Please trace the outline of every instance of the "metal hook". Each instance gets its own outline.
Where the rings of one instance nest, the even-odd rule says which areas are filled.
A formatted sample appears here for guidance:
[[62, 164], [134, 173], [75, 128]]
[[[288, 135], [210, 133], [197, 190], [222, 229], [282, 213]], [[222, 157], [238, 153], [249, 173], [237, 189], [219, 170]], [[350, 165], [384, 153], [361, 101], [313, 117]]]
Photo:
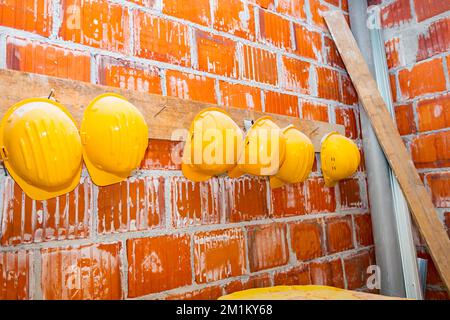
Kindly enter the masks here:
[[55, 98], [54, 97], [55, 89], [52, 88], [49, 94], [47, 99]]
[[250, 119], [244, 119], [244, 127], [245, 131], [248, 131], [254, 123], [254, 121]]
[[164, 105], [154, 116], [154, 118], [158, 116], [167, 106], [168, 105]]

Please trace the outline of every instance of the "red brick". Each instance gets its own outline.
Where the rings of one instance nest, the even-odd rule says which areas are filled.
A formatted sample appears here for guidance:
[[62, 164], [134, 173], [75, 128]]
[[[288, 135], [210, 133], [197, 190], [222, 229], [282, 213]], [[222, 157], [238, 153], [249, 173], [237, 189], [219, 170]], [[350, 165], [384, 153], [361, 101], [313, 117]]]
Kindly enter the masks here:
[[322, 60], [321, 51], [322, 53], [322, 37], [320, 33], [306, 29], [305, 27], [299, 24], [295, 24], [293, 29], [294, 33], [295, 47], [295, 54], [308, 58], [320, 61]]
[[[424, 239], [422, 237], [419, 232], [418, 227], [414, 224], [411, 225], [411, 226], [413, 238], [413, 241], [416, 247], [416, 248], [424, 246], [426, 246]], [[419, 176], [423, 176], [425, 174], [419, 174]]]
[[450, 127], [450, 94], [444, 95], [428, 99], [420, 100], [417, 106], [417, 112], [419, 131], [426, 131], [442, 129]]
[[340, 0], [323, 0], [326, 2], [335, 6], [336, 7], [340, 7]]
[[446, 0], [414, 0], [414, 6], [417, 17], [419, 22], [432, 17], [439, 14], [450, 10], [450, 3]]
[[292, 58], [283, 56], [282, 62], [283, 74], [283, 88], [294, 91], [297, 93], [310, 94], [311, 90], [309, 86], [310, 68], [311, 64], [307, 62]]
[[443, 290], [429, 289], [428, 288], [426, 289], [425, 298], [427, 300], [448, 300], [450, 299], [448, 294], [447, 292]]
[[251, 40], [255, 40], [255, 27], [254, 8], [247, 3], [240, 0], [230, 0], [226, 1], [216, 1], [213, 9], [214, 15], [214, 28], [218, 30]]
[[50, 45], [29, 40], [7, 37], [7, 43], [6, 62], [7, 68], [25, 72], [35, 73], [69, 79], [90, 82], [90, 58], [87, 52], [63, 48], [55, 45]]
[[341, 0], [341, 6], [342, 10], [348, 13], [349, 9], [349, 7], [348, 0]]
[[270, 91], [265, 91], [265, 112], [287, 115], [295, 117], [299, 117], [298, 110], [298, 97], [293, 95]]
[[432, 93], [446, 90], [446, 85], [444, 71], [442, 63], [442, 59], [438, 58], [433, 60], [420, 63], [415, 65], [410, 71], [406, 69], [400, 70], [398, 75], [400, 88], [404, 99], [408, 99], [429, 93]]
[[290, 224], [290, 228], [291, 246], [298, 260], [310, 260], [322, 256], [324, 252], [323, 247], [323, 232], [322, 228], [323, 226], [321, 220], [306, 220], [306, 221], [295, 223]]
[[324, 104], [313, 102], [302, 100], [301, 99], [302, 119], [321, 121], [326, 122], [330, 121], [329, 120], [328, 113], [328, 106]]
[[227, 207], [227, 220], [231, 222], [236, 222], [267, 218], [269, 216], [269, 212], [266, 195], [267, 193], [267, 188], [266, 179], [255, 177], [244, 176], [236, 179], [225, 179], [225, 191]]
[[247, 0], [251, 3], [254, 3], [263, 8], [268, 9], [273, 9], [274, 7], [274, 1], [276, 0]]
[[248, 232], [247, 236], [248, 242], [248, 255], [250, 268], [251, 272], [267, 269], [287, 264], [289, 260], [289, 255], [288, 246], [286, 238], [286, 224], [271, 223], [273, 224], [250, 226], [248, 228]]
[[31, 292], [29, 288], [30, 282], [30, 275], [32, 268], [33, 253], [30, 251], [20, 250], [18, 251], [14, 251], [0, 252], [0, 300], [25, 300], [30, 299]]
[[235, 84], [223, 81], [219, 81], [219, 85], [221, 96], [221, 105], [229, 107], [235, 107], [252, 110], [258, 111], [262, 111], [261, 92], [259, 88], [253, 87], [248, 86], [240, 84]]
[[444, 53], [450, 51], [450, 18], [447, 18], [436, 21], [430, 25], [426, 31], [418, 36], [418, 43], [417, 62], [428, 58], [440, 53]]
[[314, 157], [313, 165], [312, 170], [312, 172], [319, 173], [318, 166], [318, 160], [320, 156], [321, 155], [316, 153]]
[[317, 79], [318, 97], [331, 100], [340, 101], [340, 90], [339, 85], [340, 87], [339, 81], [340, 73], [332, 69], [321, 67], [316, 68]]
[[225, 230], [220, 230], [203, 232], [199, 232], [194, 235], [194, 254], [195, 276], [196, 282], [203, 283], [215, 281], [231, 277], [239, 276], [246, 273], [245, 252], [245, 243], [244, 234], [241, 229], [227, 229]]
[[63, 20], [62, 25], [59, 32], [59, 36], [65, 40], [111, 51], [117, 51], [123, 53], [130, 52], [129, 17], [128, 11], [122, 4], [114, 4], [105, 0], [62, 0]]
[[181, 161], [184, 144], [183, 142], [175, 141], [164, 140], [154, 139], [150, 139], [143, 159], [141, 163], [140, 168], [146, 170], [181, 170]]
[[157, 0], [128, 0], [128, 1], [136, 4], [141, 5], [147, 8], [153, 9], [157, 9], [157, 6], [159, 1]]
[[395, 106], [395, 114], [397, 127], [400, 135], [405, 135], [412, 134], [417, 132], [414, 116], [413, 109], [413, 105], [410, 103], [401, 105]]
[[272, 209], [274, 217], [282, 217], [291, 216], [302, 215], [306, 214], [305, 201], [305, 187], [304, 183], [298, 183], [294, 184], [287, 184], [280, 188], [271, 189], [271, 199]]
[[444, 223], [447, 230], [447, 232], [450, 238], [450, 212], [445, 212], [444, 215]]
[[198, 66], [200, 70], [224, 76], [233, 77], [237, 77], [236, 43], [232, 40], [205, 32], [197, 30], [196, 33], [198, 60]]
[[326, 62], [331, 66], [343, 69], [345, 68], [344, 64], [335, 44], [333, 39], [327, 36], [324, 36], [324, 42], [325, 52]]
[[220, 297], [222, 296], [222, 290], [220, 286], [210, 286], [212, 287], [207, 287], [202, 289], [190, 291], [185, 292], [176, 294], [171, 294], [165, 297], [166, 300], [216, 300]]
[[395, 74], [389, 74], [390, 89], [391, 89], [392, 96], [393, 102], [397, 102], [398, 101], [397, 96], [397, 78]]
[[168, 70], [166, 74], [167, 94], [170, 96], [210, 103], [216, 103], [215, 82], [213, 78], [170, 70]]
[[292, 268], [286, 271], [279, 271], [274, 274], [274, 286], [283, 285], [307, 285], [311, 284], [311, 281], [309, 265], [301, 265]]
[[49, 0], [29, 0], [25, 1], [5, 0], [0, 2], [0, 25], [35, 33], [48, 37], [51, 33], [53, 23], [52, 19], [53, 1]]
[[279, 13], [287, 15], [293, 17], [297, 19], [306, 20], [305, 5], [305, 0], [278, 0], [277, 6], [276, 9]]
[[[360, 163], [357, 170], [359, 172], [364, 172], [366, 170], [365, 167], [365, 161], [364, 150], [363, 152], [362, 148], [358, 148], [360, 153]], [[366, 180], [366, 186], [367, 184], [367, 178]]]
[[191, 0], [164, 0], [163, 9], [163, 13], [179, 18], [191, 21], [195, 23], [207, 26], [211, 25], [210, 4], [210, 0], [196, 0], [194, 5]]
[[319, 0], [309, 0], [310, 6], [310, 11], [312, 15], [312, 22], [317, 26], [325, 30], [327, 30], [327, 28], [323, 15], [324, 12], [328, 11], [328, 7], [319, 2], [321, 1]]
[[336, 259], [328, 260], [329, 261], [314, 262], [310, 264], [311, 283], [315, 285], [320, 285], [331, 286], [339, 288], [345, 288], [344, 279], [343, 268], [341, 258]]
[[349, 76], [347, 75], [341, 74], [341, 79], [340, 83], [341, 87], [341, 102], [347, 105], [354, 105], [358, 104], [358, 97], [357, 93]]
[[215, 224], [220, 223], [221, 214], [223, 210], [222, 201], [223, 188], [218, 179], [214, 178], [201, 183], [195, 183], [183, 177], [172, 177], [170, 181], [171, 186], [172, 208], [172, 218], [174, 227], [184, 227], [192, 225]]
[[444, 131], [446, 132], [441, 132], [414, 137], [411, 143], [411, 152], [414, 163], [417, 168], [434, 168], [450, 166], [450, 131]]
[[98, 57], [98, 83], [102, 85], [134, 90], [141, 92], [144, 92], [158, 94], [162, 94], [161, 84], [160, 71], [157, 67], [149, 66], [143, 64], [107, 57]]
[[326, 234], [328, 253], [334, 253], [347, 250], [354, 248], [353, 241], [352, 228], [352, 224], [351, 215], [341, 217], [329, 218], [325, 220], [326, 230]]
[[346, 108], [337, 107], [335, 108], [336, 122], [338, 124], [340, 124], [345, 126], [345, 134], [348, 138], [355, 139], [359, 138], [357, 123], [357, 119], [359, 119], [360, 118], [355, 115], [355, 110], [352, 108]]
[[134, 54], [139, 57], [166, 62], [173, 64], [185, 66], [190, 66], [190, 49], [188, 31], [188, 27], [185, 25], [154, 16], [137, 10], [134, 15]]
[[135, 297], [167, 290], [192, 284], [192, 274], [190, 258], [190, 239], [189, 235], [166, 235], [157, 237], [132, 239], [127, 240], [128, 274], [128, 297]]
[[344, 258], [344, 264], [345, 272], [347, 283], [347, 289], [351, 290], [358, 289], [366, 285], [367, 278], [371, 275], [367, 272], [367, 268], [371, 265], [370, 256], [368, 250], [360, 253], [351, 255], [351, 256]]
[[325, 184], [324, 179], [320, 178], [312, 178], [306, 181], [306, 208], [308, 213], [329, 212], [334, 212], [336, 208], [335, 189], [334, 187], [326, 187]]
[[368, 6], [377, 5], [381, 4], [383, 1], [384, 0], [367, 0], [368, 4]]
[[86, 178], [82, 178], [75, 190], [67, 194], [45, 201], [37, 201], [33, 200], [24, 194], [18, 185], [14, 183], [12, 179], [8, 178], [4, 180], [2, 232], [1, 245], [14, 245], [24, 243], [35, 243], [56, 240], [62, 240], [86, 238], [89, 234], [89, 223], [93, 208], [92, 199], [92, 184], [90, 180]]
[[341, 209], [346, 210], [344, 209], [362, 208], [365, 206], [361, 198], [359, 181], [356, 177], [356, 179], [347, 179], [339, 181], [339, 187], [340, 197]]
[[446, 59], [447, 69], [447, 74], [450, 79], [450, 55], [447, 55]]
[[371, 219], [370, 214], [363, 214], [361, 215], [355, 215], [354, 218], [356, 234], [356, 239], [359, 246], [369, 246], [374, 244], [372, 229]]
[[382, 27], [386, 28], [397, 27], [412, 20], [412, 17], [410, 5], [410, 0], [395, 0], [394, 2], [382, 8], [380, 14]]
[[288, 49], [291, 48], [290, 25], [289, 21], [275, 14], [265, 10], [259, 9], [259, 24], [260, 22], [259, 30], [260, 34], [259, 35], [261, 40], [269, 44], [271, 44], [277, 47]]
[[108, 244], [103, 243], [80, 246], [41, 249], [42, 261], [42, 291], [43, 299], [56, 300], [116, 300], [122, 298], [121, 277], [120, 243], [112, 243]]
[[427, 277], [426, 281], [427, 285], [439, 286], [443, 285], [443, 283], [438, 272], [434, 263], [431, 257], [428, 253], [423, 251], [419, 251], [420, 250], [420, 248], [417, 253], [417, 257], [420, 258], [428, 260], [427, 265]]
[[248, 279], [244, 280], [235, 280], [230, 282], [226, 284], [224, 288], [225, 294], [230, 294], [234, 292], [246, 290], [254, 288], [258, 288], [269, 287], [271, 286], [270, 275], [268, 274], [259, 274], [261, 275], [250, 276]]
[[385, 46], [387, 63], [389, 69], [391, 69], [400, 66], [399, 49], [399, 38], [393, 38], [385, 42]]
[[163, 225], [165, 220], [164, 187], [164, 177], [152, 177], [135, 178], [108, 186], [98, 188], [98, 218], [97, 227], [100, 234], [116, 233], [123, 232], [148, 230]]
[[449, 208], [450, 206], [450, 172], [446, 171], [447, 172], [432, 173], [426, 174], [425, 178], [430, 190], [431, 190], [432, 198], [433, 202], [436, 207]]
[[255, 80], [253, 81], [274, 85], [278, 84], [277, 69], [277, 64], [276, 57], [275, 53], [269, 52], [265, 50], [254, 47], [246, 45], [242, 45], [243, 58], [242, 75], [243, 79], [250, 80]]

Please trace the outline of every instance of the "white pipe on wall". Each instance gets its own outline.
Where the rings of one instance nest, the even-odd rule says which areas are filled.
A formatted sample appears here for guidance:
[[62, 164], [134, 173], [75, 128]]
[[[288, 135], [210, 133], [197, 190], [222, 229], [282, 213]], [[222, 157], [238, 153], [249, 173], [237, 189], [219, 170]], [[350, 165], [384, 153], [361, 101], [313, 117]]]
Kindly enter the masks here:
[[[394, 201], [392, 196], [390, 179], [389, 166], [369, 120], [363, 108], [360, 108], [361, 127], [363, 138], [363, 145], [366, 168], [368, 180], [368, 193], [370, 201], [372, 225], [374, 237], [376, 260], [381, 273], [380, 281], [381, 285], [380, 290], [381, 294], [401, 297], [405, 297], [405, 290], [403, 278], [403, 271], [394, 210]], [[349, 0], [349, 14], [352, 31], [363, 55], [368, 64], [373, 76], [375, 76], [375, 70], [369, 31], [366, 24], [367, 18], [367, 4], [365, 0]]]
[[[407, 203], [399, 184], [392, 170], [389, 167], [390, 180], [394, 205], [394, 210], [401, 256], [403, 273], [406, 295], [408, 298], [419, 299], [423, 299], [419, 278], [417, 262], [417, 256], [413, 239], [410, 214]], [[375, 23], [375, 27], [369, 30], [372, 47], [376, 79], [378, 87], [392, 118], [395, 118], [395, 111], [393, 105], [388, 72], [385, 48], [382, 30], [379, 25], [379, 10], [371, 10], [369, 20]]]

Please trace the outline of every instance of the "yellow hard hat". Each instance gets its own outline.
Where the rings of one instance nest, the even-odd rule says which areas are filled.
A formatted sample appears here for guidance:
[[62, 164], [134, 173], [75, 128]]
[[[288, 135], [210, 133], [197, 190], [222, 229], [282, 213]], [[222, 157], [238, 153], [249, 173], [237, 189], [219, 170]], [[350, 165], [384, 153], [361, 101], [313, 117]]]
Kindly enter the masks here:
[[233, 170], [228, 173], [230, 177], [235, 178], [245, 174], [250, 174], [260, 176], [268, 176], [276, 174], [284, 160], [285, 155], [286, 139], [281, 130], [272, 120], [271, 116], [265, 116], [258, 119], [252, 126], [247, 133], [244, 143], [243, 150], [236, 166]]
[[78, 130], [73, 119], [63, 106], [56, 102], [45, 98], [30, 98], [22, 101], [12, 106], [6, 113], [0, 125], [0, 135], [1, 157], [8, 171], [17, 183], [30, 198], [37, 200], [46, 200], [63, 194], [72, 191], [79, 182], [82, 164], [82, 148]]
[[80, 131], [83, 147], [83, 156], [86, 166], [93, 181], [96, 185], [103, 186], [113, 184], [124, 180], [138, 167], [145, 153], [148, 143], [148, 128], [144, 118], [137, 108], [120, 95], [110, 93], [106, 93], [97, 97], [89, 104], [84, 113]]
[[321, 149], [321, 163], [322, 171], [325, 181], [326, 186], [334, 186], [337, 182], [350, 176], [356, 171], [360, 163], [360, 154], [356, 144], [350, 139], [336, 132], [332, 132], [322, 138]]
[[223, 109], [213, 108], [207, 108], [198, 113], [191, 124], [188, 137], [184, 148], [182, 162], [182, 171], [185, 177], [193, 181], [198, 182], [207, 180], [213, 176], [222, 174], [233, 168], [236, 164], [243, 142], [243, 134], [240, 128]]
[[292, 125], [290, 125], [283, 129], [283, 133], [286, 138], [286, 149], [284, 161], [276, 175], [270, 177], [270, 184], [271, 188], [277, 188], [282, 186], [286, 183], [296, 183], [301, 182], [307, 179], [312, 169], [314, 161], [314, 147], [310, 139]]

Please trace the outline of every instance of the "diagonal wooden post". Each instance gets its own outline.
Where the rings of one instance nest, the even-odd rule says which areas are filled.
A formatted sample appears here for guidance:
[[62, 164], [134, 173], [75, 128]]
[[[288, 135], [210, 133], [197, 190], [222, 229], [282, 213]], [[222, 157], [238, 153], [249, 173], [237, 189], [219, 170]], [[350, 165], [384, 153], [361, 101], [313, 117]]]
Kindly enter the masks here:
[[362, 104], [367, 113], [380, 144], [391, 167], [399, 183], [407, 201], [414, 220], [429, 249], [431, 256], [448, 292], [450, 293], [450, 241], [439, 219], [430, 197], [418, 174], [411, 157], [404, 144], [379, 92], [376, 82], [372, 76], [349, 27], [342, 13], [337, 11], [329, 11], [324, 14], [325, 20], [348, 72], [355, 87]]

